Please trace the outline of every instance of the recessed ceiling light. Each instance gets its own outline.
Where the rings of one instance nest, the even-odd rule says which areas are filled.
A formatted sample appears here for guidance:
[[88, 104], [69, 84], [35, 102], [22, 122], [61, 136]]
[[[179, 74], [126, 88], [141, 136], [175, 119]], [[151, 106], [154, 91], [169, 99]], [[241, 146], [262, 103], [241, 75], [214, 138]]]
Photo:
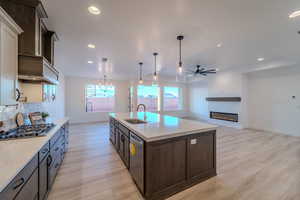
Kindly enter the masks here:
[[300, 16], [300, 10], [296, 11], [289, 15], [289, 18], [295, 18], [299, 16]]
[[266, 60], [263, 58], [258, 58], [257, 60], [260, 62]]
[[93, 44], [88, 44], [89, 49], [90, 48], [93, 48], [93, 50], [96, 46]]
[[218, 42], [217, 47], [221, 48], [219, 47], [222, 47], [222, 43], [219, 43]]
[[91, 14], [98, 15], [102, 12], [98, 9], [98, 8], [94, 6], [90, 6], [89, 8], [88, 6], [88, 10]]
[[88, 61], [88, 64], [93, 64], [93, 61]]

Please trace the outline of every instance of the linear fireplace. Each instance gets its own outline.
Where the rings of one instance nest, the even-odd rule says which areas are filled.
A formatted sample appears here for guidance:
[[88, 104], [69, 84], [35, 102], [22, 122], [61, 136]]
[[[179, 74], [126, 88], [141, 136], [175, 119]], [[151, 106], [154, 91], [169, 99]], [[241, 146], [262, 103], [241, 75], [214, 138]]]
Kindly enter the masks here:
[[210, 118], [213, 119], [223, 120], [225, 121], [238, 122], [238, 114], [236, 113], [229, 113], [215, 112], [211, 111], [210, 114]]

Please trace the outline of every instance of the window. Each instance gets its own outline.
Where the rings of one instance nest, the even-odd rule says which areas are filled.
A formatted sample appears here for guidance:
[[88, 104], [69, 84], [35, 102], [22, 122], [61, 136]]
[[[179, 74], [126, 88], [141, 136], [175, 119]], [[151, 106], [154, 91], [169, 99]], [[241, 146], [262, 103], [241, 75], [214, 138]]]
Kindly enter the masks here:
[[115, 100], [115, 87], [113, 86], [108, 86], [108, 87], [96, 85], [87, 85], [86, 88], [86, 112], [112, 112], [114, 108]]
[[145, 104], [147, 109], [147, 111], [159, 111], [160, 106], [159, 103], [159, 96], [160, 90], [158, 86], [147, 86], [139, 85], [137, 89], [137, 97], [138, 95], [137, 102], [139, 104]]
[[181, 110], [180, 97], [180, 93], [179, 88], [175, 87], [164, 87], [164, 99], [163, 106], [165, 111]]

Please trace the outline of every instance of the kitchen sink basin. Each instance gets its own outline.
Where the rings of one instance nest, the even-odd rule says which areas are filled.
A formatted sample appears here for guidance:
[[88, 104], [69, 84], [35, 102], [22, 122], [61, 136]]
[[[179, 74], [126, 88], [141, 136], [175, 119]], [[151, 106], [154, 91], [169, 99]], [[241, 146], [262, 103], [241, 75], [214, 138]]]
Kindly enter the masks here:
[[125, 119], [126, 122], [133, 124], [143, 124], [148, 122], [142, 120], [136, 119]]

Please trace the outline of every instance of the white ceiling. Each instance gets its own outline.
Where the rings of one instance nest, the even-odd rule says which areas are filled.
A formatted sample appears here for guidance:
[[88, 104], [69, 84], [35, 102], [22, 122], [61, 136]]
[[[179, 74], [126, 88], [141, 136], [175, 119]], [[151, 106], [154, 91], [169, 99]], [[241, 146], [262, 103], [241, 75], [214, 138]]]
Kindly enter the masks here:
[[[138, 62], [144, 62], [145, 75], [153, 72], [153, 52], [159, 52], [158, 60], [161, 75], [171, 76], [175, 74], [178, 58], [178, 42], [175, 37], [180, 34], [184, 34], [183, 47], [183, 58], [184, 66], [189, 68], [199, 64], [226, 70], [231, 69], [249, 71], [260, 69], [300, 64], [300, 37], [297, 33], [300, 29], [300, 17], [290, 20], [288, 16], [294, 11], [300, 10], [300, 0], [178, 0], [44, 0], [44, 5], [49, 15], [48, 24], [58, 33], [60, 40], [56, 44], [56, 65], [66, 75], [99, 78], [102, 73], [97, 70], [102, 57], [107, 57], [112, 68], [111, 77], [118, 79], [131, 79], [137, 77]], [[102, 13], [98, 15], [91, 15], [86, 8], [91, 5], [99, 7]], [[96, 49], [86, 48], [89, 43], [96, 44]], [[260, 62], [256, 61], [260, 57], [264, 57], [266, 61]], [[95, 64], [87, 64], [87, 60], [93, 60]], [[222, 47], [218, 48], [217, 43], [222, 43]]]

